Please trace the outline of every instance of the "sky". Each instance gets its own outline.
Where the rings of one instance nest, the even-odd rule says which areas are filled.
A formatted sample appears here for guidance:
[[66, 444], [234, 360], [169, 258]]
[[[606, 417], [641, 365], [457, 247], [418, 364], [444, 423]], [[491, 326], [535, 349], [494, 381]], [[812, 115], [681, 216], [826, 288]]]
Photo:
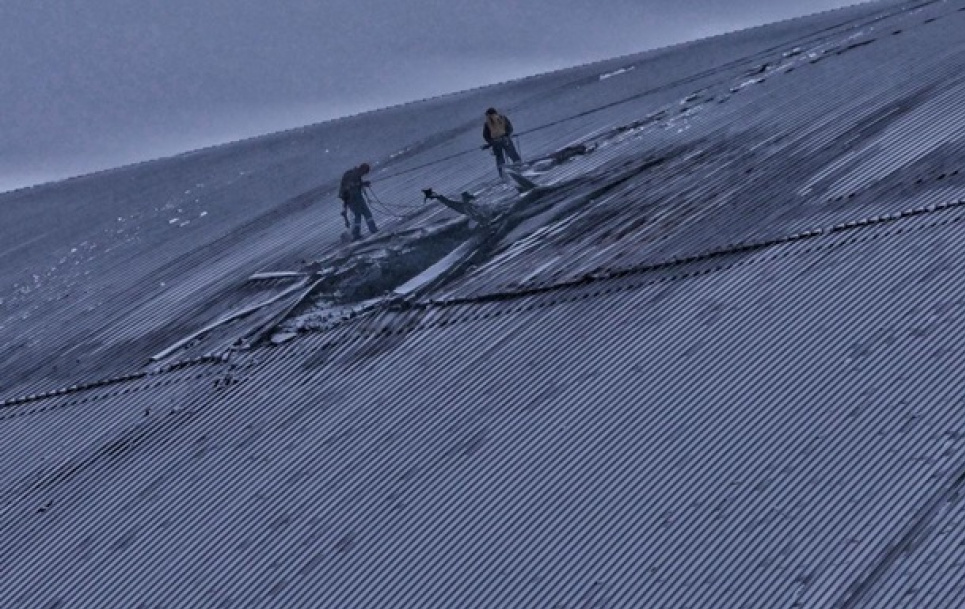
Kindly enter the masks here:
[[0, 0], [0, 191], [123, 165], [401, 103], [627, 54], [854, 4], [851, 0], [447, 0]]

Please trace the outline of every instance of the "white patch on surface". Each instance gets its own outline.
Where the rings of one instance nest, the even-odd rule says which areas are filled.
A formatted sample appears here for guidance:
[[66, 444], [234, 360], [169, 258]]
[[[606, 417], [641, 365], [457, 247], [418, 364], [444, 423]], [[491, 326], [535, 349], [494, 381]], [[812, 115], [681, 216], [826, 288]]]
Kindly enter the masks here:
[[753, 85], [762, 83], [766, 80], [763, 78], [756, 78], [754, 79], [748, 80], [730, 89], [730, 92], [734, 93], [738, 92], [743, 89]]
[[297, 334], [292, 332], [282, 332], [271, 335], [270, 341], [274, 344], [281, 344], [289, 341], [297, 337]]
[[619, 69], [615, 71], [607, 73], [602, 74], [599, 76], [599, 80], [604, 80], [626, 73], [635, 69], [635, 66], [630, 66], [628, 67]]

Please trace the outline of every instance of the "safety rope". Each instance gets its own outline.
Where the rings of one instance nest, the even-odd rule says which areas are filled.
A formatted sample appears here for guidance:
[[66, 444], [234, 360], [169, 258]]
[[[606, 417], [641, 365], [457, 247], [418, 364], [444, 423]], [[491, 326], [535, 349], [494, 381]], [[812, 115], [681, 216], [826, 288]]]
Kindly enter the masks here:
[[389, 205], [380, 199], [371, 186], [366, 186], [364, 193], [371, 207], [380, 213], [398, 220], [404, 220], [407, 216], [404, 214], [408, 211], [420, 210], [422, 206], [398, 204]]

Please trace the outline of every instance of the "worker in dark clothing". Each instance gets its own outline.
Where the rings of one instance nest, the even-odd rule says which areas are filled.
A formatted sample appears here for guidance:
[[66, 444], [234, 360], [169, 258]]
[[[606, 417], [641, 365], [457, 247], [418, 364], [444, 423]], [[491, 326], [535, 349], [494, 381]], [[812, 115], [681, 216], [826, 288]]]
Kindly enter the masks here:
[[482, 148], [492, 148], [496, 158], [497, 170], [501, 177], [503, 174], [503, 168], [506, 154], [515, 163], [519, 163], [521, 159], [512, 141], [513, 126], [509, 118], [501, 114], [494, 108], [486, 109], [483, 137], [487, 143]]
[[361, 240], [361, 226], [362, 218], [365, 218], [370, 233], [374, 233], [378, 230], [363, 193], [363, 188], [369, 186], [370, 182], [363, 180], [364, 176], [369, 173], [370, 167], [366, 162], [345, 172], [342, 177], [339, 192], [339, 196], [343, 203], [343, 216], [350, 210], [354, 216], [354, 220], [352, 224], [352, 240]]

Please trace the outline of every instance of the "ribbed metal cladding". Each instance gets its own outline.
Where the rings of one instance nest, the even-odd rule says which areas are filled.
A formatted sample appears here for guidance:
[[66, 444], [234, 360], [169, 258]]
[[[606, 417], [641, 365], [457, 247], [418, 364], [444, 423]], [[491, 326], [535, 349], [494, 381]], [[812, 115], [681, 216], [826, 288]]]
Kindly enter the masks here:
[[[735, 34], [722, 44], [712, 40], [581, 67], [494, 88], [486, 88], [176, 157], [1, 196], [5, 219], [0, 233], [11, 255], [0, 268], [0, 353], [0, 395], [8, 398], [139, 370], [149, 357], [218, 318], [231, 303], [225, 296], [256, 269], [293, 267], [299, 259], [324, 257], [341, 230], [333, 189], [340, 172], [364, 159], [377, 163], [373, 178], [380, 197], [396, 209], [419, 204], [419, 189], [429, 186], [455, 193], [493, 177], [492, 159], [478, 149], [482, 109], [494, 103], [510, 112], [523, 136], [524, 154], [530, 159], [608, 129], [662, 113], [678, 125], [680, 102], [705, 89], [725, 90], [747, 80], [746, 72], [797, 47], [820, 50], [840, 47], [856, 29], [880, 28], [907, 13], [907, 4], [885, 3], [873, 9], [849, 9], [814, 17], [805, 28], [792, 22]], [[669, 130], [656, 140], [687, 142], [688, 134]], [[837, 59], [854, 58], [863, 48], [810, 66], [824, 70]], [[604, 81], [599, 76], [630, 65], [636, 68]], [[720, 108], [755, 92], [753, 86], [743, 89]], [[922, 3], [935, 13], [948, 10], [940, 4]], [[740, 122], [752, 118], [738, 111]], [[384, 227], [394, 220], [383, 216]]]
[[[541, 176], [554, 207], [510, 230], [477, 267], [439, 290], [311, 328], [283, 344], [236, 351], [224, 347], [253, 320], [233, 321], [149, 368], [144, 359], [221, 317], [278, 293], [287, 282], [243, 283], [248, 274], [330, 254], [340, 219], [321, 220], [307, 193], [323, 196], [340, 165], [321, 180], [310, 172], [308, 150], [336, 134], [367, 133], [343, 160], [391, 147], [359, 118], [169, 161], [192, 174], [229, 175], [248, 163], [262, 167], [259, 190], [281, 208], [266, 215], [223, 212], [220, 237], [185, 235], [156, 259], [134, 241], [119, 255], [91, 268], [103, 275], [88, 289], [101, 317], [84, 331], [37, 344], [38, 351], [72, 347], [80, 334], [114, 355], [54, 377], [31, 375], [24, 355], [22, 383], [4, 377], [0, 423], [0, 606], [291, 607], [961, 607], [964, 380], [960, 372], [965, 281], [963, 118], [955, 102], [960, 90], [962, 2], [888, 2], [783, 23], [735, 36], [376, 113], [373, 122], [436, 123], [426, 139], [376, 171], [379, 197], [416, 215], [386, 225], [402, 229], [447, 216], [420, 208], [418, 189], [494, 191], [489, 160], [475, 155], [478, 110], [501, 91], [534, 157], [580, 140], [600, 147]], [[27, 294], [5, 308], [4, 345], [31, 339], [30, 330], [49, 324], [50, 334], [85, 317]], [[143, 171], [135, 168], [57, 188], [79, 193]], [[694, 48], [719, 51], [712, 62], [694, 57]], [[133, 251], [151, 272], [123, 263]], [[153, 232], [141, 246], [154, 249], [165, 237]]]
[[[266, 604], [553, 604], [599, 594], [617, 605], [742, 603], [765, 607], [784, 600], [830, 604], [883, 553], [962, 466], [947, 451], [959, 441], [962, 384], [956, 376], [960, 272], [951, 264], [939, 275], [922, 243], [945, 243], [944, 258], [960, 256], [960, 224], [917, 217], [888, 235], [868, 226], [866, 234], [827, 236], [819, 249], [798, 241], [732, 268], [593, 297], [504, 314], [505, 304], [484, 305], [483, 319], [467, 304], [463, 321], [378, 341], [318, 335], [263, 354], [257, 365], [239, 364], [237, 381], [219, 390], [208, 378], [197, 380], [185, 401], [203, 406], [186, 421], [176, 414], [158, 421], [151, 448], [87, 463], [92, 472], [107, 470], [109, 492], [94, 493], [83, 471], [58, 486], [20, 495], [5, 518], [66, 519], [35, 529], [12, 547], [25, 574], [43, 565], [81, 579], [60, 581], [62, 598], [123, 604], [145, 600], [168, 606], [198, 603], [212, 590]], [[45, 549], [67, 530], [85, 548], [87, 568]], [[870, 260], [902, 260], [900, 274]], [[870, 298], [883, 298], [876, 316], [865, 314]], [[214, 557], [224, 562], [219, 574], [205, 568]], [[111, 515], [112, 530], [102, 529], [104, 510]]]

